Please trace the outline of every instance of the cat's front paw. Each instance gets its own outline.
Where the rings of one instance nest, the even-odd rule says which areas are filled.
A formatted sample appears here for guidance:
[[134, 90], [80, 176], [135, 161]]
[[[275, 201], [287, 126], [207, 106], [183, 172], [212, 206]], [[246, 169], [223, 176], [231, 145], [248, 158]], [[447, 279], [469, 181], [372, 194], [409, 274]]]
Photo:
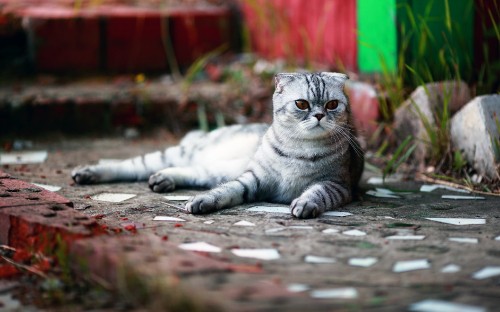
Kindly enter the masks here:
[[217, 210], [217, 203], [215, 197], [211, 195], [207, 194], [201, 194], [194, 197], [188, 202], [187, 202], [185, 207], [187, 212], [194, 214], [202, 214], [211, 212]]
[[294, 200], [291, 204], [291, 214], [296, 217], [304, 219], [309, 218], [315, 218], [320, 215], [321, 211], [318, 205], [312, 201], [303, 199], [299, 197]]
[[81, 185], [86, 184], [94, 184], [98, 182], [99, 182], [99, 176], [93, 166], [79, 166], [74, 169], [71, 174], [72, 178], [76, 183]]
[[175, 190], [175, 182], [172, 177], [171, 177], [160, 172], [159, 172], [150, 176], [148, 183], [151, 190], [158, 193], [170, 192]]

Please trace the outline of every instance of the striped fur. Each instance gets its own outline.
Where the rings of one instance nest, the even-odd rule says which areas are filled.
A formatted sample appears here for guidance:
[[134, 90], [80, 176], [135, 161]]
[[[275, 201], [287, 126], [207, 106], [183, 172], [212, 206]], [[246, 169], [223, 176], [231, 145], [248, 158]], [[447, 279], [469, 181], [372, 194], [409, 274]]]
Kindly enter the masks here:
[[[79, 184], [123, 180], [139, 180], [149, 178], [149, 184], [152, 190], [158, 192], [171, 191], [179, 187], [207, 187], [212, 189], [193, 198], [186, 204], [186, 211], [197, 214], [210, 212], [248, 202], [263, 201], [290, 204], [292, 215], [301, 218], [316, 217], [325, 211], [335, 209], [351, 201], [353, 188], [357, 185], [363, 169], [363, 154], [355, 137], [348, 100], [343, 91], [346, 75], [335, 73], [316, 73], [310, 74], [292, 73], [276, 75], [276, 88], [273, 98], [273, 122], [270, 127], [262, 124], [225, 127], [207, 134], [196, 132], [188, 134], [178, 146], [159, 152], [124, 161], [113, 166], [88, 166], [75, 169], [72, 176]], [[299, 109], [295, 102], [300, 99], [309, 102], [309, 109]], [[338, 107], [328, 110], [325, 105], [332, 100], [338, 100]]]
[[[349, 104], [343, 89], [347, 75], [333, 73], [320, 73], [316, 74], [279, 74], [276, 78], [276, 89], [273, 98], [274, 121], [264, 136], [262, 142], [247, 168], [239, 177], [208, 192], [194, 197], [185, 207], [190, 213], [204, 213], [252, 201], [267, 201], [290, 204], [293, 216], [304, 218], [315, 217], [325, 211], [334, 209], [351, 201], [353, 186], [357, 185], [363, 168], [363, 154], [354, 135]], [[328, 111], [324, 105], [331, 100], [338, 100], [338, 108]], [[303, 110], [298, 108], [295, 101], [301, 99], [309, 103], [309, 109]]]

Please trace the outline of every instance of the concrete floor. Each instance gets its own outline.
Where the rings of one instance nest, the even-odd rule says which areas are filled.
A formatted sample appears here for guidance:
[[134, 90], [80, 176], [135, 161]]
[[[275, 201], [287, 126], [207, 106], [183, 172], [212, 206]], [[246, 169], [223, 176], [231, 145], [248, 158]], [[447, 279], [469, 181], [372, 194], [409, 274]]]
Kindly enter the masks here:
[[[152, 193], [145, 182], [107, 184], [91, 186], [75, 186], [70, 179], [70, 171], [76, 165], [94, 163], [102, 159], [125, 158], [164, 148], [175, 141], [171, 139], [166, 142], [160, 136], [138, 140], [112, 139], [75, 139], [35, 143], [34, 149], [49, 151], [48, 159], [43, 164], [2, 166], [2, 170], [21, 180], [32, 182], [61, 186], [59, 193], [74, 202], [75, 209], [91, 216], [99, 216], [101, 224], [124, 229], [135, 227], [138, 233], [149, 233], [166, 238], [172, 246], [192, 242], [205, 242], [221, 248], [220, 253], [202, 253], [203, 258], [259, 269], [257, 273], [234, 272], [195, 274], [182, 277], [186, 282], [230, 311], [241, 310], [256, 311], [323, 311], [441, 311], [420, 309], [412, 304], [431, 299], [472, 306], [495, 312], [500, 304], [500, 274], [490, 277], [474, 278], [474, 274], [486, 267], [496, 267], [500, 272], [500, 197], [486, 196], [484, 200], [457, 200], [441, 199], [442, 195], [468, 195], [441, 189], [428, 193], [419, 191], [420, 184], [410, 181], [400, 182], [382, 187], [406, 191], [396, 195], [400, 198], [379, 198], [365, 194], [359, 199], [341, 210], [351, 214], [346, 216], [324, 216], [309, 220], [297, 220], [287, 213], [250, 212], [247, 208], [271, 205], [264, 203], [246, 205], [208, 215], [197, 216], [186, 214], [169, 205], [182, 205], [183, 202], [168, 201], [163, 194]], [[232, 252], [236, 248], [260, 248], [275, 249], [279, 254], [279, 259], [267, 260], [239, 257]], [[113, 203], [94, 200], [92, 196], [103, 193], [125, 193], [137, 195], [123, 202]], [[433, 221], [425, 218], [462, 218], [485, 219], [485, 224], [453, 225]], [[396, 273], [397, 262], [419, 260], [413, 263], [424, 266], [418, 270]], [[374, 258], [376, 262], [368, 267], [353, 266], [353, 258]], [[186, 222], [152, 221], [155, 216], [167, 216], [181, 218]], [[180, 189], [174, 195], [192, 195], [197, 191]], [[234, 224], [240, 221], [250, 221], [255, 226], [239, 226]], [[365, 191], [376, 188], [365, 181], [363, 185]], [[133, 235], [126, 230], [120, 235]], [[403, 236], [398, 239], [389, 238], [394, 235]]]

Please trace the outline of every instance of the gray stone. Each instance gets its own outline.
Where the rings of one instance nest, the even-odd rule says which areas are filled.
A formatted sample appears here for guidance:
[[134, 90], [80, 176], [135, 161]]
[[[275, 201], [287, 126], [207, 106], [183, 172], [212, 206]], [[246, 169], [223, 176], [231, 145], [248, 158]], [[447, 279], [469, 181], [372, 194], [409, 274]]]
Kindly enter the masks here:
[[461, 151], [467, 160], [478, 172], [478, 173], [491, 179], [496, 179], [500, 178], [500, 129], [498, 126], [500, 123], [500, 95], [486, 95], [475, 98], [462, 108], [451, 120], [451, 139], [454, 148]]
[[416, 88], [408, 99], [396, 110], [395, 115], [394, 124], [397, 137], [401, 141], [410, 135], [417, 139], [417, 147], [413, 155], [414, 160], [418, 164], [423, 164], [426, 157], [429, 157], [429, 137], [418, 111], [415, 107], [416, 106], [429, 122], [432, 127], [436, 126], [435, 116], [436, 112], [442, 109], [444, 103], [447, 101], [451, 115], [456, 112], [470, 100], [470, 90], [466, 83], [462, 81], [445, 81], [443, 82], [431, 83]]

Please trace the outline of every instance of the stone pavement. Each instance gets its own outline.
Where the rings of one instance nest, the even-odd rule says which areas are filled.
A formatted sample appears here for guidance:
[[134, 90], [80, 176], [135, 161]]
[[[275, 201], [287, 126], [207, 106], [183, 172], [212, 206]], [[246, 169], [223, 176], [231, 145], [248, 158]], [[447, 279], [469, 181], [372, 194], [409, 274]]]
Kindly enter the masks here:
[[[107, 184], [91, 186], [74, 186], [70, 178], [70, 171], [75, 165], [132, 156], [163, 148], [169, 143], [156, 138], [148, 138], [135, 141], [121, 139], [67, 140], [34, 144], [34, 149], [48, 151], [48, 159], [40, 164], [2, 166], [0, 170], [19, 180], [63, 187], [56, 193], [72, 202], [58, 203], [65, 209], [39, 212], [40, 208], [54, 203], [23, 204], [18, 207], [0, 208], [0, 216], [8, 215], [10, 221], [16, 216], [30, 224], [54, 224], [65, 233], [85, 233], [81, 235], [66, 236], [75, 270], [90, 276], [138, 302], [146, 302], [151, 310], [167, 307], [173, 310], [281, 311], [441, 311], [445, 308], [439, 304], [460, 304], [457, 311], [496, 311], [500, 303], [500, 197], [479, 195], [485, 199], [443, 199], [442, 195], [475, 196], [444, 189], [421, 193], [419, 184], [411, 181], [395, 182], [375, 191], [376, 186], [364, 182], [363, 188], [373, 195], [363, 194], [359, 200], [343, 208], [341, 212], [310, 220], [299, 220], [279, 211], [287, 207], [262, 203], [246, 205], [212, 214], [199, 216], [185, 214], [175, 207], [184, 203], [166, 195], [193, 195], [195, 190], [180, 190], [172, 194], [156, 194], [150, 191], [145, 182]], [[122, 193], [136, 196], [119, 202], [110, 202], [93, 199], [101, 193]], [[1, 243], [20, 238], [9, 236], [16, 231], [11, 221], [9, 233], [3, 226], [0, 232]], [[451, 218], [462, 225], [447, 224], [426, 218]], [[184, 249], [201, 248], [195, 242], [211, 244], [203, 252]], [[430, 299], [439, 301], [425, 301], [436, 310], [414, 305]], [[264, 207], [278, 207], [278, 212], [257, 211]], [[11, 179], [2, 178], [4, 188], [10, 188]], [[246, 249], [265, 249], [258, 254], [253, 250], [244, 258]], [[164, 221], [153, 221], [156, 216], [172, 217]], [[61, 218], [73, 218], [73, 227]], [[48, 213], [41, 221], [33, 215]], [[51, 195], [56, 203], [62, 197]], [[23, 184], [22, 190], [33, 188]]]

